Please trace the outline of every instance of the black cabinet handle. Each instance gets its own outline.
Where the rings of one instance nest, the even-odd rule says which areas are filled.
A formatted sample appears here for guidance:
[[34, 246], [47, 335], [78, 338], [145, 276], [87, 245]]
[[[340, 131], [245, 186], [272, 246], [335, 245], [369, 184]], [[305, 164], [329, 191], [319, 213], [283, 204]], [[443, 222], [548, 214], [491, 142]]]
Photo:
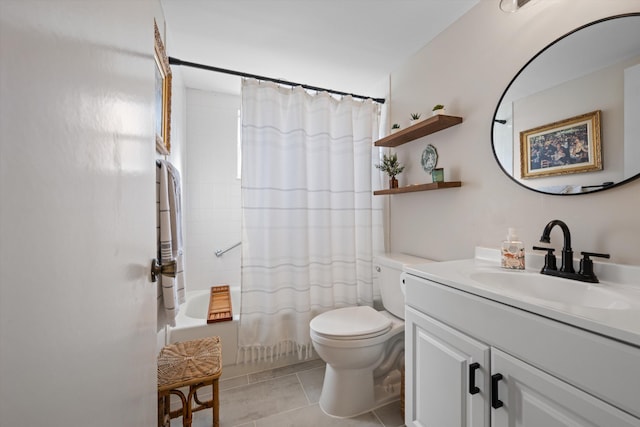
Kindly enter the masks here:
[[475, 381], [475, 371], [480, 368], [480, 367], [479, 363], [475, 362], [469, 365], [469, 393], [472, 395], [476, 394], [480, 392], [480, 389], [476, 386]]
[[503, 406], [503, 402], [498, 398], [498, 382], [503, 379], [503, 375], [498, 373], [491, 376], [491, 404], [494, 409], [497, 409]]

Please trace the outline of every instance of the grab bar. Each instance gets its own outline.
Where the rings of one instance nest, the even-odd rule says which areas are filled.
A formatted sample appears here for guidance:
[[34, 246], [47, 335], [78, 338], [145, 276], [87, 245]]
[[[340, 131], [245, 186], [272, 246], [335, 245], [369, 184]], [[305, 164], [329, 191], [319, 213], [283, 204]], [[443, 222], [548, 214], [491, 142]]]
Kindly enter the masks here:
[[239, 242], [223, 250], [216, 250], [215, 253], [216, 257], [220, 257], [225, 253], [236, 247], [241, 245], [242, 242]]

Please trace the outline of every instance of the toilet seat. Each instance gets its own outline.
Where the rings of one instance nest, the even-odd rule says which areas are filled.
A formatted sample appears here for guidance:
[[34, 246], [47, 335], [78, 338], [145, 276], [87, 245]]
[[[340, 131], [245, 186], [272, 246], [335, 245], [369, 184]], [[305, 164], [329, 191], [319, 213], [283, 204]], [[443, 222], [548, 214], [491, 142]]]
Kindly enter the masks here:
[[316, 336], [320, 336], [332, 340], [363, 340], [377, 337], [385, 334], [391, 330], [393, 321], [369, 306], [358, 306], [332, 310], [321, 314], [312, 319], [310, 323], [310, 328]]

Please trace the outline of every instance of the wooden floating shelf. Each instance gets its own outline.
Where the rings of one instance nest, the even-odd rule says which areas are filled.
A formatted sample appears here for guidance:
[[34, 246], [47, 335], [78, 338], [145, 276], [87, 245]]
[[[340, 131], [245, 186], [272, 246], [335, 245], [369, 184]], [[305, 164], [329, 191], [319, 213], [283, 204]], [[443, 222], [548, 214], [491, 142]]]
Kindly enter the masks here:
[[419, 138], [462, 123], [463, 119], [461, 117], [445, 115], [436, 115], [383, 138], [375, 142], [374, 146], [391, 147], [395, 147]]
[[424, 184], [419, 184], [403, 187], [391, 189], [379, 190], [373, 192], [374, 195], [387, 195], [405, 193], [423, 191], [435, 190], [448, 188], [461, 187], [461, 181], [452, 181], [450, 182], [439, 182]]

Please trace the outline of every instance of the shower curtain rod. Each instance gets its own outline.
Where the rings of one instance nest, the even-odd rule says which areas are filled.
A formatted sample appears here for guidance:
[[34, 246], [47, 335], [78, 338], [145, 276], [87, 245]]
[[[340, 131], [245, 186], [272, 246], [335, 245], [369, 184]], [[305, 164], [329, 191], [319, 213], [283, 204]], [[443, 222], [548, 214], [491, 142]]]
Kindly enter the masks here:
[[322, 92], [323, 91], [333, 94], [345, 96], [350, 96], [359, 99], [372, 99], [372, 101], [382, 104], [386, 103], [384, 98], [375, 98], [359, 95], [318, 87], [277, 79], [246, 73], [226, 69], [185, 61], [172, 57], [168, 57], [170, 65], [179, 65], [202, 69], [206, 70], [243, 77], [252, 78], [259, 80], [272, 82], [289, 86], [300, 86], [306, 89]]

